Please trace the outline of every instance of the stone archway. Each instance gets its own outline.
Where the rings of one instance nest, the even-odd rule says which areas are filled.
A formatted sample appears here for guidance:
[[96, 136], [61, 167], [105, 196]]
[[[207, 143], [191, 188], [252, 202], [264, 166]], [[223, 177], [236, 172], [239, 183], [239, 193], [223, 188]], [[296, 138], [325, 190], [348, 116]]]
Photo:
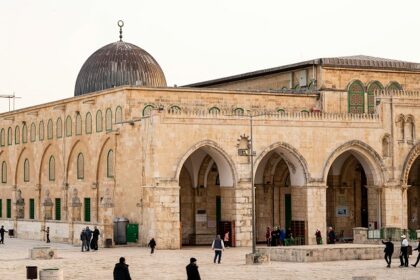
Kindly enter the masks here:
[[403, 186], [409, 186], [407, 193], [407, 228], [412, 231], [417, 230], [420, 226], [420, 144], [416, 144], [410, 151], [405, 161], [401, 176], [401, 181]]

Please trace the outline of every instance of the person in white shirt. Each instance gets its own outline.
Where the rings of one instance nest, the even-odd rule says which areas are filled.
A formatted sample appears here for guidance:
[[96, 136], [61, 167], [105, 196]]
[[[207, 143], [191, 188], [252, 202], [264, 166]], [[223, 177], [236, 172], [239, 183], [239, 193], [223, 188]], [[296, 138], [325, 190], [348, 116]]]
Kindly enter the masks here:
[[[401, 245], [401, 249], [399, 259], [400, 257], [400, 266], [398, 267], [408, 267], [408, 247], [409, 245], [405, 235], [402, 235], [401, 238], [402, 238]], [[404, 262], [403, 260], [404, 258]]]
[[221, 260], [222, 250], [223, 252], [225, 248], [224, 243], [220, 236], [221, 235], [217, 235], [216, 239], [214, 241], [213, 239], [212, 248], [215, 252], [214, 261], [215, 264], [218, 257], [218, 264], [220, 264]]

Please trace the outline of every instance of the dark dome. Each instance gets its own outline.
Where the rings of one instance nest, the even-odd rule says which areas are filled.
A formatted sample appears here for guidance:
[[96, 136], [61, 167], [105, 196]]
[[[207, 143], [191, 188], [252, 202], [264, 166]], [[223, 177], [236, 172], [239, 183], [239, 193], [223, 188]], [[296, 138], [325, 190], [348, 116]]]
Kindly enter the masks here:
[[139, 47], [122, 41], [118, 41], [107, 45], [99, 49], [89, 57], [83, 65], [77, 77], [74, 94], [76, 96], [120, 86], [127, 85], [151, 87], [166, 87], [166, 80], [163, 72], [156, 60], [147, 52]]

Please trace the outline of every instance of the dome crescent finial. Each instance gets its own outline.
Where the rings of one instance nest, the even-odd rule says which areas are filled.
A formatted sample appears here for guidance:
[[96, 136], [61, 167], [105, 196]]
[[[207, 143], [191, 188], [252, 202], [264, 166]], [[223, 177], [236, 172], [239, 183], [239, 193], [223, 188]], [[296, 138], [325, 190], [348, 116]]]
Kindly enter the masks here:
[[122, 27], [124, 26], [124, 22], [121, 20], [120, 19], [117, 23], [120, 28], [120, 32], [119, 30], [120, 35], [119, 36], [121, 42], [122, 40]]

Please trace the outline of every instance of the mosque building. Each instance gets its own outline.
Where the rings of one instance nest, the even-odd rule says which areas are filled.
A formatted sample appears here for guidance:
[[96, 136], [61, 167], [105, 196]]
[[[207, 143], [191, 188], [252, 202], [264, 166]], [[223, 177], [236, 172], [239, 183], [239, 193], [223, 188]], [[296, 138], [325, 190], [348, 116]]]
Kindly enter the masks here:
[[[352, 237], [354, 228], [386, 229], [393, 228], [415, 231], [420, 225], [420, 145], [417, 137], [416, 122], [420, 117], [420, 64], [361, 55], [345, 57], [322, 58], [178, 87], [170, 87], [158, 62], [146, 50], [122, 40], [122, 34], [119, 41], [107, 45], [94, 52], [83, 65], [76, 80], [73, 97], [0, 114], [0, 224], [22, 238], [44, 240], [44, 228], [50, 227], [50, 240], [57, 242], [78, 243], [82, 228], [97, 226], [102, 233], [101, 241], [116, 239], [114, 226], [120, 217], [128, 220], [130, 229], [126, 239], [144, 245], [154, 236], [160, 248], [176, 249], [186, 245], [208, 244], [217, 233], [229, 232], [233, 246], [248, 246], [252, 244], [253, 200], [255, 204], [256, 240], [264, 242], [266, 228], [276, 226], [291, 230], [300, 244], [315, 244], [315, 231], [319, 228], [324, 235], [328, 226], [333, 226], [342, 236]], [[252, 188], [254, 182], [255, 201]]]

